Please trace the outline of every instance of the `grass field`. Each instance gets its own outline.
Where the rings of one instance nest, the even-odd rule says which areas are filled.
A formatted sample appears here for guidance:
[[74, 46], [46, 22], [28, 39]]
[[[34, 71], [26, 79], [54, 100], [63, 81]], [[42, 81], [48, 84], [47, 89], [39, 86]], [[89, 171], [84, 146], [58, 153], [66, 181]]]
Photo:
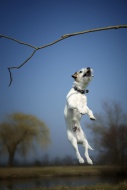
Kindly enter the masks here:
[[[117, 185], [102, 184], [100, 184], [93, 186], [89, 186], [75, 187], [65, 187], [63, 186], [62, 188], [62, 186], [51, 188], [38, 188], [30, 189], [32, 188], [28, 189], [22, 189], [25, 190], [127, 190], [127, 183], [123, 182], [125, 183], [121, 183]], [[18, 190], [20, 190], [19, 188]]]
[[[24, 179], [28, 178], [32, 178], [55, 177], [67, 177], [72, 176], [70, 177], [77, 176], [114, 176], [121, 176], [121, 175], [125, 176], [127, 175], [127, 171], [125, 167], [123, 168], [119, 167], [99, 166], [60, 166], [54, 167], [28, 167], [20, 168], [22, 167], [16, 168], [0, 168], [0, 180], [16, 179], [20, 179], [20, 178]], [[68, 187], [62, 186], [50, 188], [32, 188], [22, 189], [25, 190], [127, 190], [127, 180], [126, 180], [121, 183], [116, 185], [103, 184], [99, 184], [94, 186], [74, 187]]]
[[119, 167], [99, 166], [59, 166], [55, 167], [54, 166], [50, 167], [29, 167], [21, 168], [23, 167], [15, 168], [0, 168], [0, 179], [15, 178], [24, 178], [49, 177], [53, 177], [57, 176], [61, 177], [74, 176], [94, 176], [101, 175], [99, 176], [114, 175], [127, 175], [127, 170], [124, 166], [124, 168]]

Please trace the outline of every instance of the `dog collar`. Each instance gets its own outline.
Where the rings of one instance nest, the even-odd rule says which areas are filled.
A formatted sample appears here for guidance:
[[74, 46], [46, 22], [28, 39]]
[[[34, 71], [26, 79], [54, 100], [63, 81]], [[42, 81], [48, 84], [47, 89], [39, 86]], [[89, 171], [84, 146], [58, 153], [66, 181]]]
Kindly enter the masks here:
[[81, 90], [79, 89], [75, 86], [74, 85], [74, 90], [82, 94], [88, 93], [90, 91], [88, 90]]

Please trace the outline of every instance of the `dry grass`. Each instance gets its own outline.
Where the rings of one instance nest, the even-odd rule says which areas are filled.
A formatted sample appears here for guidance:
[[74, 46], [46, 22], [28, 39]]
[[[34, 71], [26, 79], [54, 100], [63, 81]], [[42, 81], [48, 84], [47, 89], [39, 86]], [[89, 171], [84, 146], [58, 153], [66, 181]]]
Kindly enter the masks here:
[[[42, 188], [44, 187], [40, 188], [31, 188], [23, 189], [24, 190], [127, 190], [127, 182], [124, 182], [116, 185], [104, 184], [100, 184], [92, 186], [88, 186], [74, 187], [69, 187], [61, 186], [49, 188]], [[21, 190], [21, 189], [17, 189], [17, 190]]]
[[[81, 176], [95, 176], [100, 175], [98, 176], [115, 175], [119, 175], [123, 174], [125, 175], [127, 174], [126, 170], [127, 172], [126, 168], [115, 167], [103, 166], [59, 166], [56, 167], [42, 167], [14, 168], [0, 168], [0, 179], [14, 179], [23, 178], [23, 179], [27, 178], [46, 177], [58, 177]], [[22, 190], [127, 190], [127, 181], [125, 181], [121, 183], [116, 185], [102, 184], [95, 185], [93, 186], [74, 187], [56, 186], [58, 187], [46, 188], [42, 187], [38, 188], [27, 188]], [[22, 189], [18, 189], [16, 190], [20, 190]]]
[[126, 175], [127, 173], [127, 172], [126, 168], [115, 167], [103, 166], [59, 166], [55, 167], [37, 167], [19, 168], [0, 168], [0, 179], [11, 178], [27, 178], [46, 177], [52, 177], [57, 176], [61, 177], [74, 176], [94, 176], [98, 175], [102, 176], [109, 175]]

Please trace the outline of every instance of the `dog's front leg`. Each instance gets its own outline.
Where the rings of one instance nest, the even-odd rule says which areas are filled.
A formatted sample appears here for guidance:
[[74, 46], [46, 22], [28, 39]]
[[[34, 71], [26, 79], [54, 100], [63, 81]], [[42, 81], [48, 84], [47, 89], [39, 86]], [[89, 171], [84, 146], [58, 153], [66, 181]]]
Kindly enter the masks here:
[[88, 116], [89, 116], [91, 120], [96, 120], [96, 119], [93, 114], [92, 110], [90, 110], [87, 106], [83, 106], [83, 105], [79, 103], [77, 106], [77, 108], [80, 113], [80, 114], [85, 115], [83, 114], [88, 114]]
[[74, 111], [75, 109], [79, 111], [80, 114], [85, 115], [83, 114], [88, 114], [88, 116], [89, 116], [91, 120], [96, 120], [96, 119], [93, 114], [92, 110], [90, 110], [87, 106], [83, 106], [79, 104], [78, 104], [76, 108], [73, 107]]
[[74, 96], [72, 98], [71, 96], [68, 100], [67, 105], [68, 103], [68, 108], [76, 110], [74, 109], [76, 109], [80, 112], [78, 113], [85, 115], [83, 114], [88, 114], [91, 120], [95, 120], [96, 119], [93, 114], [93, 113], [87, 106], [87, 101], [86, 97], [80, 98], [78, 98]]
[[96, 119], [93, 114], [92, 110], [90, 110], [86, 105], [86, 112], [89, 116], [91, 120], [96, 120]]
[[84, 108], [87, 107], [83, 105], [85, 105], [84, 101], [83, 103], [82, 100], [74, 96], [72, 98], [71, 96], [68, 100], [67, 104], [69, 109], [75, 110], [79, 110], [77, 111], [81, 114], [85, 114], [89, 111], [88, 110]]

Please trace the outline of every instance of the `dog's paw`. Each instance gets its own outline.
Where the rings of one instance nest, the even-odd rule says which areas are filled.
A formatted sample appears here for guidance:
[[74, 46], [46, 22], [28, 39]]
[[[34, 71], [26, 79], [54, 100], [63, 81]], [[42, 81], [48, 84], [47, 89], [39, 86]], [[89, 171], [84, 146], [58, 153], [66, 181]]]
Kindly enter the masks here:
[[95, 120], [97, 119], [93, 116], [94, 117], [90, 117], [91, 120]]
[[85, 164], [83, 163], [85, 162], [83, 158], [81, 157], [79, 160], [80, 165], [81, 164]]
[[93, 165], [93, 163], [91, 159], [89, 159], [91, 158], [87, 159], [87, 163], [91, 165]]

